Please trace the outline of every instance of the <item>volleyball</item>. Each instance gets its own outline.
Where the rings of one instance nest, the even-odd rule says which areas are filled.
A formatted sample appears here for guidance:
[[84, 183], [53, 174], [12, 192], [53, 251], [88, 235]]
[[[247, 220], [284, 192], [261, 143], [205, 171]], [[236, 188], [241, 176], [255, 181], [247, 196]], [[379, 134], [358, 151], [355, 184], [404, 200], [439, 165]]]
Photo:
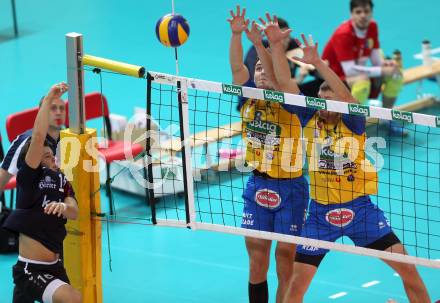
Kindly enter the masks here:
[[156, 24], [156, 35], [159, 41], [164, 45], [168, 47], [178, 47], [185, 43], [189, 36], [190, 31], [189, 26], [185, 18], [178, 14], [167, 14], [159, 19]]

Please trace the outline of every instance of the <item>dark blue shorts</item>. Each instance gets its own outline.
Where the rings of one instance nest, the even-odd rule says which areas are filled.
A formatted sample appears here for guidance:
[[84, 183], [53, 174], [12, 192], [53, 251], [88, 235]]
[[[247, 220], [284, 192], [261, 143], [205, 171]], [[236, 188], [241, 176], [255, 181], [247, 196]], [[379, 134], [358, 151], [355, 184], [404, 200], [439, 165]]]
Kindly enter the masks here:
[[241, 227], [248, 229], [280, 233], [290, 235], [299, 235], [305, 220], [305, 213], [309, 199], [308, 182], [303, 176], [292, 179], [270, 179], [252, 175], [249, 179], [245, 190], [243, 196], [245, 204], [244, 207]]
[[[301, 237], [335, 242], [339, 238], [343, 236], [347, 236], [353, 241], [356, 246], [365, 247], [386, 235], [392, 232], [391, 228], [382, 210], [372, 203], [369, 196], [362, 196], [348, 203], [324, 205], [312, 200], [310, 205], [307, 219], [301, 234]], [[310, 246], [298, 245], [297, 252], [306, 255], [321, 255], [327, 253], [328, 250]]]

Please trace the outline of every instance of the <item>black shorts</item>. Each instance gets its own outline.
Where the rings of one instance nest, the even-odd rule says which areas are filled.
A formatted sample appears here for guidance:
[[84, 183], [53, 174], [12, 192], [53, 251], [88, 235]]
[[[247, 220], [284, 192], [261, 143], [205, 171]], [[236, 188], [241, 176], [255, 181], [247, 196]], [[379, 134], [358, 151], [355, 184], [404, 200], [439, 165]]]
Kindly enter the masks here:
[[69, 284], [69, 279], [61, 261], [49, 265], [47, 264], [38, 264], [20, 261], [18, 261], [13, 267], [13, 279], [15, 284], [13, 300], [13, 303], [27, 303], [36, 301], [41, 302], [52, 302], [52, 295], [58, 287], [65, 284]]
[[[377, 240], [363, 247], [381, 251], [385, 251], [388, 248], [396, 244], [401, 243], [397, 236], [392, 232], [391, 232]], [[308, 255], [297, 252], [295, 258], [295, 262], [303, 263], [318, 267], [326, 254]]]

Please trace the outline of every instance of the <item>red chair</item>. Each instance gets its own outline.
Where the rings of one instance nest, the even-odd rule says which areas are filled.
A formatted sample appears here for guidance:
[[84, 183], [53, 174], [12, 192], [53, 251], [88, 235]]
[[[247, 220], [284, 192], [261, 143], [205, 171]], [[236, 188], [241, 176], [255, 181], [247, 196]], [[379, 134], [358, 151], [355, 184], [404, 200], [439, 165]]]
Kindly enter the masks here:
[[[33, 107], [35, 108], [28, 109], [20, 112], [14, 113], [8, 116], [6, 122], [6, 128], [9, 141], [11, 142], [18, 136], [24, 132], [33, 128], [35, 120], [39, 110], [39, 107]], [[6, 185], [5, 189], [15, 189], [16, 185], [15, 175]], [[13, 191], [11, 191], [11, 206], [13, 199]], [[2, 160], [4, 156], [2, 147]]]
[[[16, 179], [14, 175], [7, 183], [5, 186], [4, 191], [9, 190], [11, 191], [10, 202], [10, 208], [14, 207], [13, 206], [14, 194], [14, 190], [16, 187]], [[0, 133], [0, 162], [3, 161], [3, 160], [5, 156], [3, 147], [2, 142], [2, 138]], [[3, 205], [6, 205], [5, 197], [3, 192], [0, 197], [1, 202], [2, 200]]]
[[7, 117], [6, 124], [6, 128], [9, 141], [11, 142], [19, 135], [28, 130], [33, 128], [36, 117], [38, 113], [39, 108], [35, 107], [27, 110], [12, 114]]
[[[8, 139], [11, 143], [17, 136], [28, 130], [33, 128], [36, 116], [37, 116], [39, 108], [35, 106], [34, 108], [28, 109], [20, 112], [14, 113], [8, 116], [6, 122], [6, 128]], [[15, 176], [13, 176], [6, 185], [5, 190], [11, 190], [11, 199], [10, 204], [12, 208], [14, 194], [14, 190], [13, 190], [16, 186]]]
[[[144, 149], [141, 145], [128, 142], [112, 140], [112, 133], [107, 100], [105, 96], [97, 92], [85, 94], [85, 121], [101, 117], [105, 118], [104, 119], [107, 132], [107, 144], [102, 143], [97, 147], [100, 154], [106, 162], [106, 172], [107, 174], [106, 191], [110, 204], [110, 214], [114, 213], [112, 198], [112, 194], [109, 181], [110, 171], [110, 166], [111, 162], [119, 160], [125, 160], [126, 158], [125, 154], [129, 153], [134, 157], [141, 153]], [[66, 121], [66, 127], [70, 124], [67, 116]], [[66, 112], [68, 112], [68, 104], [66, 104]]]

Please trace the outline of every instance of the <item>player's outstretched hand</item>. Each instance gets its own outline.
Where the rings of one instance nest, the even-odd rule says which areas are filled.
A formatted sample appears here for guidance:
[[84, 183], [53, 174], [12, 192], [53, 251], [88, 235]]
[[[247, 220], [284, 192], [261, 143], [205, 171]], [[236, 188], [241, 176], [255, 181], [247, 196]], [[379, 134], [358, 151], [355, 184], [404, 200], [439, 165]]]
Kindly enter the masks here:
[[318, 43], [314, 43], [311, 35], [309, 35], [309, 40], [307, 40], [304, 34], [301, 34], [302, 39], [304, 43], [305, 44], [301, 43], [298, 39], [294, 39], [297, 43], [302, 49], [304, 54], [302, 58], [297, 57], [293, 57], [293, 59], [299, 61], [303, 63], [315, 65], [317, 63], [321, 61], [320, 57], [318, 53]]
[[262, 34], [263, 30], [254, 20], [251, 25], [251, 29], [249, 30], [246, 26], [245, 32], [248, 39], [255, 45], [262, 43], [263, 34], [262, 36]]
[[47, 95], [47, 98], [51, 99], [54, 98], [60, 98], [64, 93], [68, 91], [68, 86], [66, 83], [62, 82], [57, 84], [56, 84], [51, 87]]
[[281, 30], [278, 23], [278, 19], [276, 15], [272, 16], [271, 17], [269, 13], [266, 13], [266, 17], [267, 21], [260, 17], [259, 19], [262, 24], [263, 29], [264, 27], [264, 32], [266, 35], [271, 45], [274, 45], [281, 42], [287, 37], [289, 36], [292, 31], [292, 29]]
[[227, 19], [227, 20], [230, 24], [231, 30], [233, 34], [240, 34], [247, 29], [248, 26], [250, 21], [248, 21], [250, 20], [245, 18], [246, 9], [241, 10], [239, 5], [237, 5], [235, 14], [233, 10], [230, 10], [230, 12], [231, 18]]

